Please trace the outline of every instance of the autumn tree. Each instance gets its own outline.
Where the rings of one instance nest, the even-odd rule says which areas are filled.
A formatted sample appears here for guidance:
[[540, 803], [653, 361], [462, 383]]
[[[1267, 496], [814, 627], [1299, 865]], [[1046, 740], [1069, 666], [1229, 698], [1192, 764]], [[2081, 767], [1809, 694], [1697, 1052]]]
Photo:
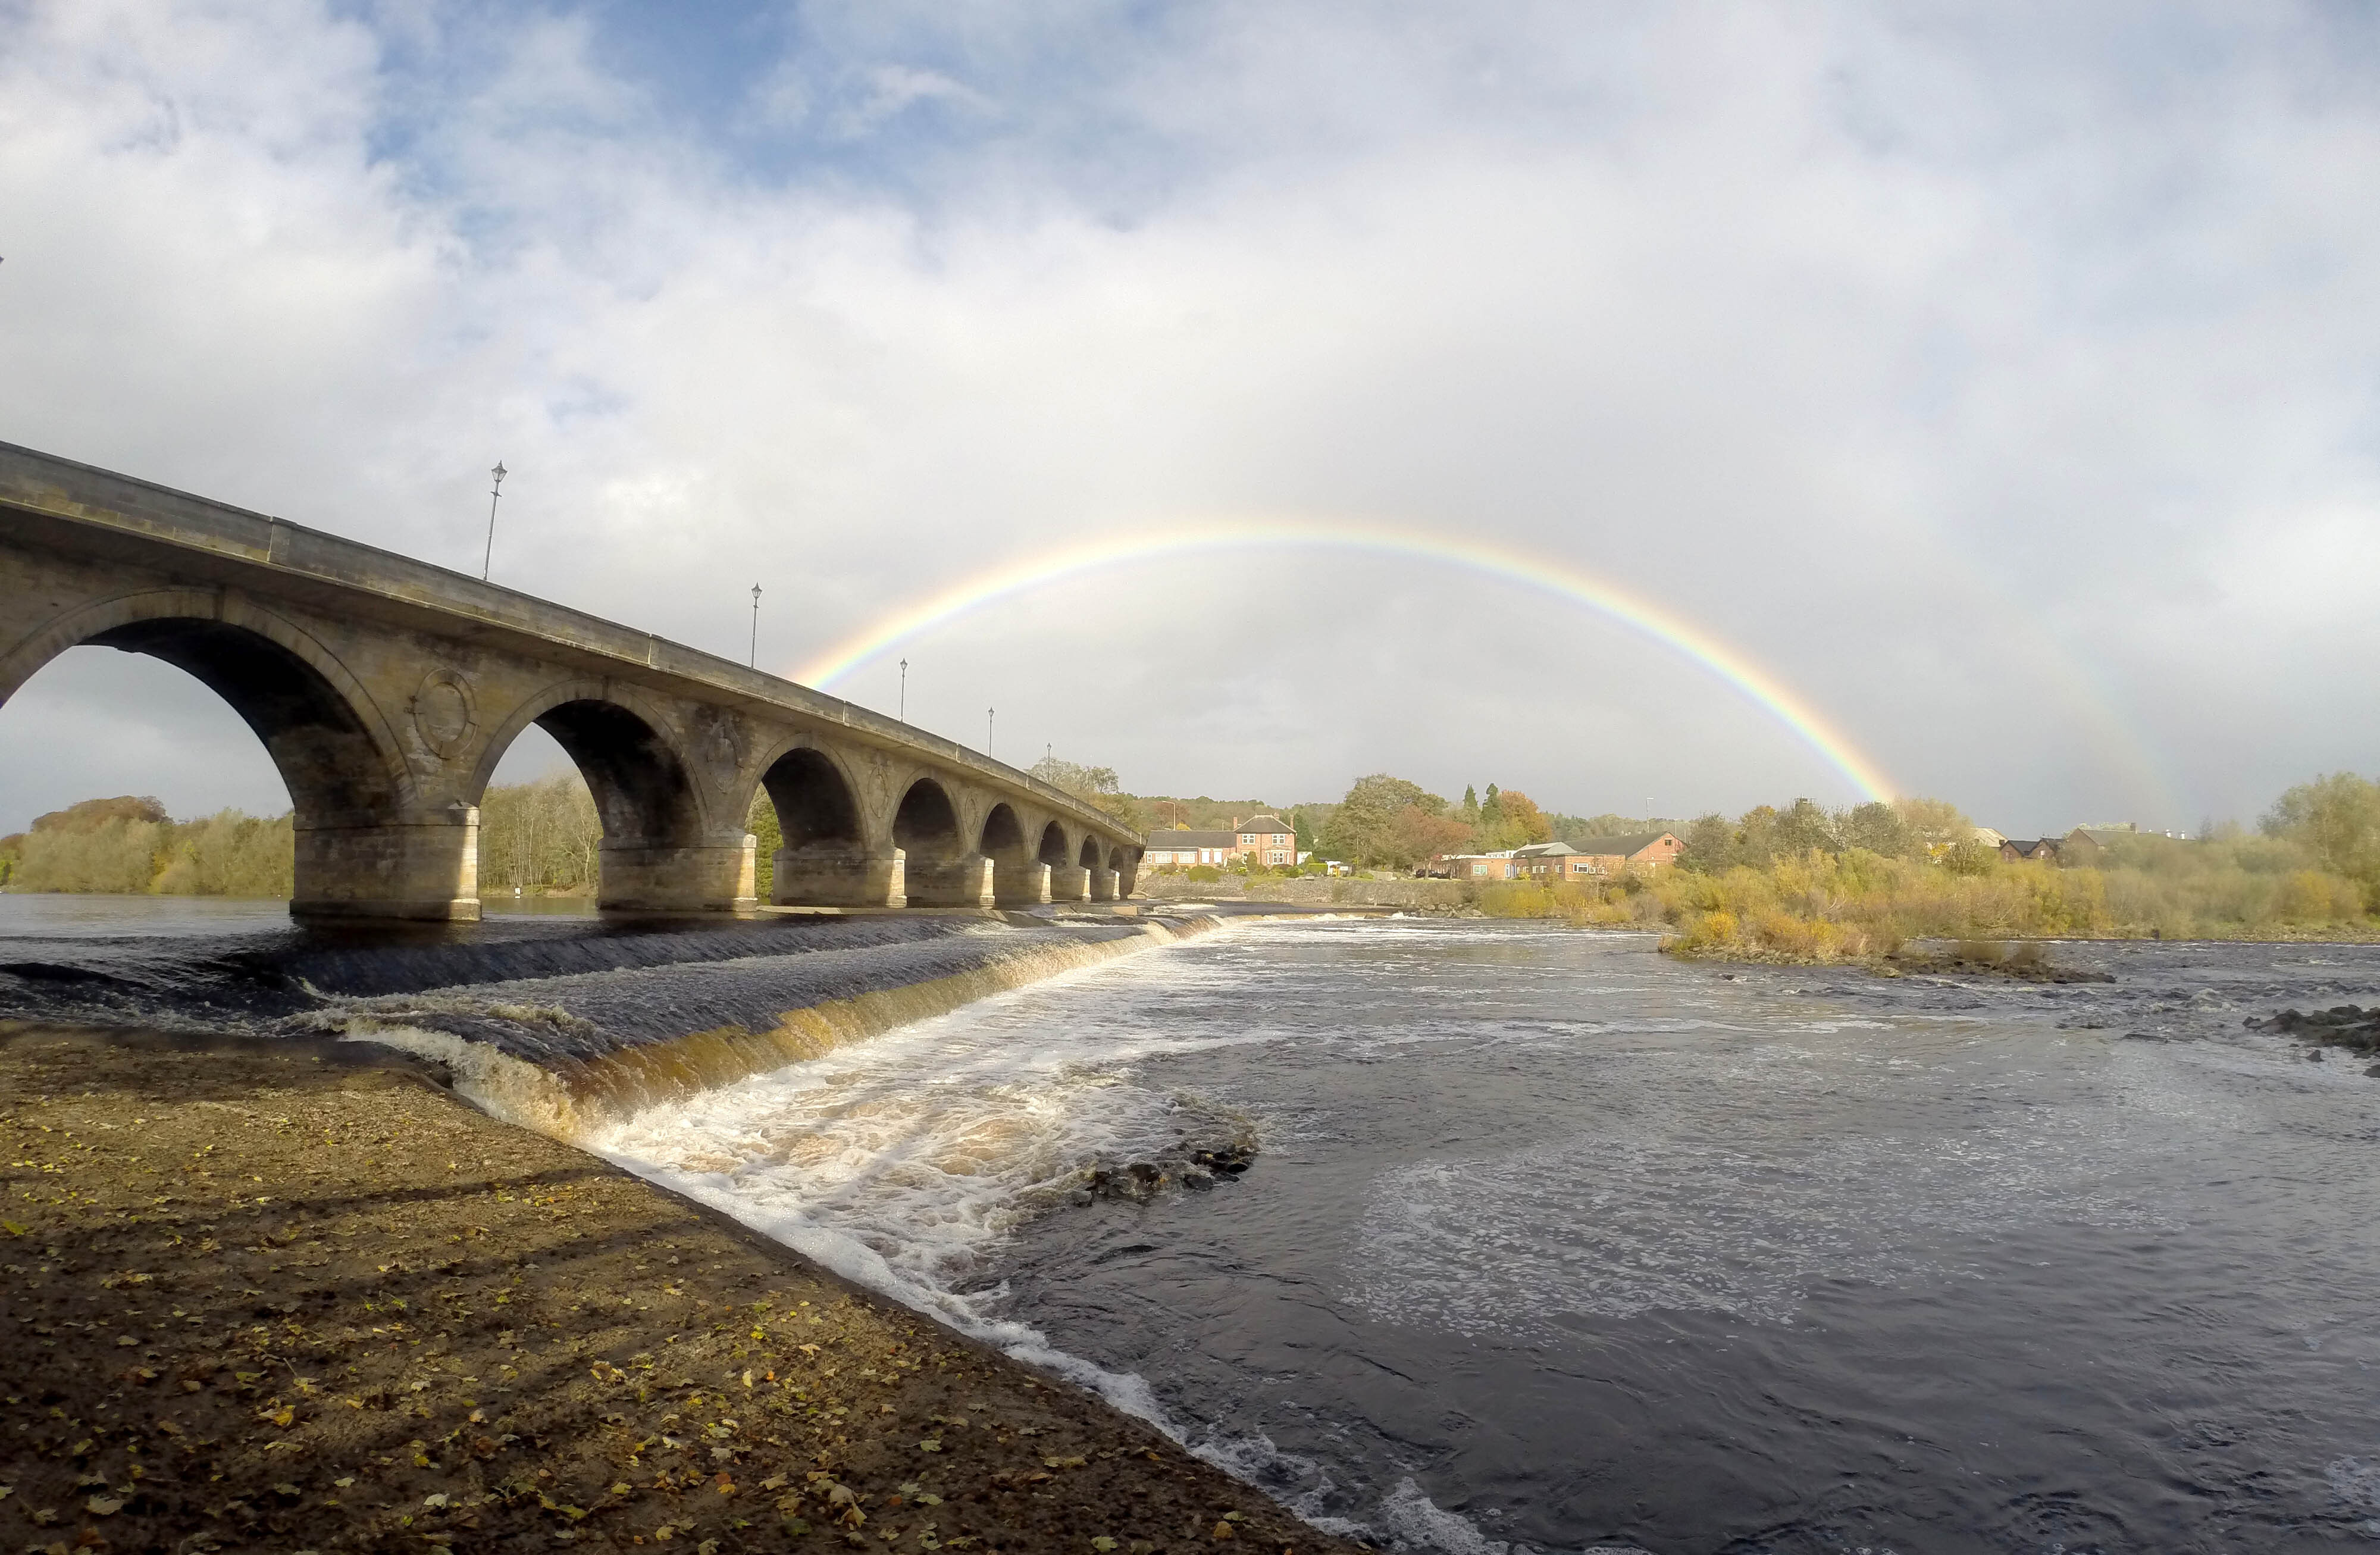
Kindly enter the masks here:
[[2325, 775], [2287, 790], [2261, 820], [2261, 829], [2269, 835], [2286, 839], [2306, 849], [2325, 869], [2371, 885], [2380, 882], [2380, 786], [2350, 771]]
[[1411, 782], [1378, 772], [1357, 780], [1329, 820], [1322, 835], [1326, 850], [1333, 856], [1362, 864], [1406, 866], [1446, 849], [1442, 845], [1426, 853], [1414, 851], [1429, 835], [1417, 820], [1404, 816], [1405, 810], [1420, 811], [1422, 820], [1445, 818], [1446, 801]]

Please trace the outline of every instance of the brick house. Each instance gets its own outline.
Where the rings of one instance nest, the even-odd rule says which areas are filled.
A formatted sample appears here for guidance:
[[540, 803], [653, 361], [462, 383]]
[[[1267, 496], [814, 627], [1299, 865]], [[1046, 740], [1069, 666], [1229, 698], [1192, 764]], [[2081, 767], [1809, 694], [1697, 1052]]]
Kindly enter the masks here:
[[1294, 829], [1274, 814], [1260, 814], [1239, 822], [1231, 830], [1175, 830], [1152, 832], [1147, 835], [1143, 868], [1224, 866], [1245, 856], [1268, 866], [1286, 866], [1297, 863]]
[[1684, 845], [1672, 832], [1663, 832], [1588, 837], [1572, 844], [1551, 843], [1516, 851], [1516, 860], [1534, 855], [1544, 859], [1546, 878], [1612, 877], [1634, 870], [1651, 871], [1675, 864]]

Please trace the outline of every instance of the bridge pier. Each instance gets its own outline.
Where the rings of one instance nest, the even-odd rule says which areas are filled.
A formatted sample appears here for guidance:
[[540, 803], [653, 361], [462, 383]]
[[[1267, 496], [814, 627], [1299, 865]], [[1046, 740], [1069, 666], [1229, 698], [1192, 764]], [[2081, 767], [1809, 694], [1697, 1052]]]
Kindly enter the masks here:
[[970, 853], [953, 859], [920, 859], [913, 854], [905, 861], [905, 904], [910, 906], [990, 906], [995, 905], [994, 861], [979, 853]]
[[298, 821], [295, 830], [295, 882], [290, 910], [293, 917], [310, 919], [371, 918], [476, 922], [481, 915], [478, 891], [479, 808], [457, 804], [445, 812], [411, 821], [363, 825]]
[[1087, 899], [1089, 889], [1088, 870], [1077, 865], [1050, 866], [1049, 890], [1050, 901], [1082, 901]]
[[773, 856], [772, 902], [789, 905], [872, 907], [901, 906], [905, 902], [904, 856], [900, 848], [873, 852], [857, 843], [826, 842], [781, 850]]
[[1050, 865], [1035, 861], [1002, 861], [996, 863], [994, 874], [994, 893], [996, 905], [1002, 907], [1020, 907], [1047, 904], [1052, 900]]
[[601, 844], [597, 905], [601, 911], [648, 913], [749, 912], [757, 906], [756, 839], [747, 834], [739, 843], [689, 845], [605, 842]]
[[1108, 902], [1118, 899], [1119, 871], [1103, 868], [1096, 868], [1088, 870], [1089, 883], [1089, 900], [1096, 902]]

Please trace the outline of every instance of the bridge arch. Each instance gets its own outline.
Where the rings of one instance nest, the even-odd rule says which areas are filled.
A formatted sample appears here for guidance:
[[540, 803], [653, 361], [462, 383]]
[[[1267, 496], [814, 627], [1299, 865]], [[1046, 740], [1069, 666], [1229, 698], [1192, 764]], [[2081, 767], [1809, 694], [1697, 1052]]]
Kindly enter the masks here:
[[980, 832], [979, 850], [992, 864], [995, 903], [1003, 906], [1027, 906], [1050, 900], [1049, 870], [1027, 842], [1027, 832], [1014, 808], [1004, 801], [992, 804]]
[[701, 787], [668, 731], [667, 719], [632, 688], [601, 680], [575, 680], [550, 685], [516, 706], [485, 743], [468, 780], [468, 795], [477, 802], [512, 741], [533, 723], [560, 744], [588, 784], [601, 829], [597, 905], [617, 911], [704, 909], [750, 904], [752, 862], [738, 819], [732, 831], [716, 836]]
[[224, 699], [260, 737], [287, 786], [298, 824], [392, 822], [411, 795], [397, 740], [368, 692], [322, 643], [286, 619], [243, 601], [209, 590], [157, 589], [122, 595], [90, 603], [54, 619], [0, 656], [0, 706], [56, 656], [80, 645], [108, 647], [157, 658], [190, 674]]
[[1050, 897], [1054, 901], [1081, 901], [1087, 895], [1088, 871], [1076, 861], [1076, 855], [1065, 827], [1053, 819], [1042, 830], [1037, 856], [1038, 861], [1048, 868]]
[[770, 756], [758, 781], [777, 819], [782, 842], [772, 859], [771, 897], [781, 905], [885, 906], [892, 888], [891, 843], [868, 837], [859, 783], [833, 753], [811, 743], [795, 743]]
[[294, 833], [292, 914], [300, 917], [369, 916], [448, 917], [477, 913], [475, 812], [464, 807], [429, 805], [419, 791], [394, 731], [362, 684], [318, 638], [282, 616], [236, 594], [166, 587], [111, 596], [60, 613], [0, 653], [0, 706], [60, 654], [79, 646], [107, 647], [152, 657], [185, 672], [221, 698], [259, 737], [289, 795]]
[[986, 861], [962, 829], [958, 808], [949, 789], [936, 777], [923, 776], [912, 782], [902, 796], [893, 821], [893, 842], [903, 854], [905, 894], [908, 905], [931, 906], [982, 905], [989, 901]]

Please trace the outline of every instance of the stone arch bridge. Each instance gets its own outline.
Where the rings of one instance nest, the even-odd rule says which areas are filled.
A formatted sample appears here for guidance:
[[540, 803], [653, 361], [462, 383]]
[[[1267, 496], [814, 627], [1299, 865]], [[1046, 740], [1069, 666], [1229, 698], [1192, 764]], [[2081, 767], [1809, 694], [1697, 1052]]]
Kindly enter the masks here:
[[479, 801], [504, 749], [531, 723], [552, 733], [588, 780], [603, 826], [598, 905], [626, 912], [727, 912], [756, 907], [754, 843], [745, 825], [757, 792], [772, 802], [786, 845], [774, 857], [772, 899], [779, 904], [857, 907], [1021, 905], [1130, 896], [1142, 847], [1136, 832], [1075, 797], [966, 747], [804, 686], [529, 596], [299, 526], [0, 443], [0, 706], [59, 652], [87, 643], [149, 654], [184, 669], [226, 700], [260, 736], [286, 784], [296, 812], [296, 915], [308, 917], [476, 919]]

